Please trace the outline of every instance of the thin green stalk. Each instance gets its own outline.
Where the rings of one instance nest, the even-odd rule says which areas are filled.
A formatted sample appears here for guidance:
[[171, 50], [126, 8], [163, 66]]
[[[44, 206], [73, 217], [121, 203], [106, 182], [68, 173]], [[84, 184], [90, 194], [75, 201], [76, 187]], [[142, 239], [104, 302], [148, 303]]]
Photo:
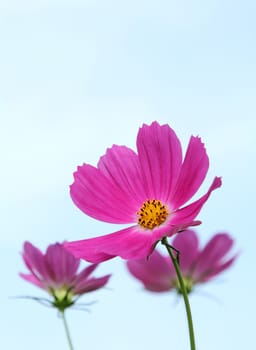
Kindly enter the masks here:
[[65, 315], [65, 311], [63, 311], [65, 310], [61, 311], [61, 315], [63, 320], [65, 330], [68, 342], [70, 350], [74, 350], [72, 343], [70, 334], [66, 319]]
[[190, 346], [191, 350], [196, 350], [194, 332], [193, 326], [192, 315], [188, 297], [182, 274], [180, 268], [179, 263], [177, 259], [174, 255], [172, 251], [172, 247], [170, 246], [166, 237], [164, 237], [161, 241], [162, 244], [166, 247], [176, 271], [177, 276], [179, 283], [182, 295], [184, 300], [187, 317], [189, 333], [190, 342]]

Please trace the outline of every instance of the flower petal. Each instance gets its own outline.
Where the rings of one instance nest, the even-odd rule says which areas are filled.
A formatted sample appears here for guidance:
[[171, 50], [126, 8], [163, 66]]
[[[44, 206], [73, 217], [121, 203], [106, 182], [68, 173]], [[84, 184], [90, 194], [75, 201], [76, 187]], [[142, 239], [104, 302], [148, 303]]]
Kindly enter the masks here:
[[[41, 251], [28, 242], [24, 242], [24, 255], [26, 259], [26, 263], [32, 274], [28, 274], [20, 273], [20, 276], [25, 280], [45, 290], [57, 298], [59, 294], [58, 293], [62, 294], [62, 292], [67, 293], [72, 289], [72, 294], [81, 294], [98, 289], [104, 286], [110, 277], [110, 274], [99, 278], [88, 278], [98, 265], [94, 264], [87, 267], [77, 274], [77, 270], [79, 266], [79, 259], [77, 259], [69, 252], [64, 248], [63, 244], [58, 243], [47, 246], [48, 247], [44, 256]], [[43, 265], [44, 274], [39, 273], [36, 267], [38, 263]], [[38, 268], [42, 268], [40, 264]]]
[[76, 277], [75, 280], [75, 284], [79, 283], [88, 279], [88, 278], [92, 273], [97, 268], [98, 264], [92, 264], [88, 266], [82, 270], [80, 272]]
[[99, 278], [93, 278], [83, 281], [79, 281], [81, 282], [77, 283], [73, 291], [76, 295], [87, 293], [93, 291], [94, 291], [103, 287], [106, 285], [111, 275], [107, 275]]
[[86, 214], [96, 219], [111, 223], [129, 223], [134, 222], [137, 208], [133, 208], [133, 202], [129, 202], [125, 193], [119, 188], [107, 177], [98, 169], [89, 165], [85, 164], [77, 168], [79, 169], [74, 174], [74, 182], [70, 188], [70, 194], [72, 199], [79, 209], [80, 209]]
[[173, 196], [168, 198], [174, 210], [178, 208], [189, 200], [197, 191], [201, 185], [207, 173], [209, 166], [209, 161], [204, 145], [199, 137], [195, 137], [191, 136], [183, 164], [182, 165]]
[[228, 234], [222, 233], [215, 235], [207, 244], [198, 257], [193, 275], [196, 279], [201, 280], [208, 276], [212, 274], [217, 267], [217, 271], [220, 265], [225, 262], [225, 257], [232, 247], [234, 242], [232, 238]]
[[160, 126], [157, 122], [153, 122], [150, 126], [144, 124], [139, 130], [137, 138], [137, 146], [145, 190], [147, 197], [144, 199], [157, 199], [166, 202], [167, 198], [173, 192], [182, 163], [182, 152], [180, 142], [175, 133], [168, 125], [164, 125]]
[[72, 242], [65, 242], [64, 244], [65, 248], [77, 257], [93, 263], [98, 263], [112, 258], [116, 256], [119, 256], [125, 259], [133, 259], [144, 258], [150, 254], [155, 243], [152, 235], [147, 232], [149, 231], [141, 231], [136, 225], [104, 236]]
[[34, 275], [30, 274], [19, 273], [20, 277], [21, 277], [25, 280], [43, 289], [48, 289], [44, 287], [44, 286]]
[[66, 285], [70, 284], [73, 280], [77, 271], [80, 262], [73, 255], [66, 251], [66, 249], [59, 243], [49, 245], [46, 251], [45, 258], [45, 265], [46, 263], [48, 273], [51, 277], [54, 282], [54, 285], [58, 284], [62, 285]]
[[205, 282], [211, 279], [222, 272], [229, 268], [231, 266], [232, 266], [236, 259], [237, 259], [238, 255], [236, 255], [234, 256], [228, 260], [222, 263], [221, 263], [217, 266], [216, 266], [212, 269], [207, 272], [208, 273], [203, 276], [200, 276], [200, 282]]
[[32, 244], [30, 242], [26, 241], [25, 243], [24, 241], [23, 252], [23, 259], [27, 267], [34, 276], [39, 280], [49, 280], [50, 278], [46, 269], [45, 265], [44, 256], [42, 252], [36, 247]]
[[137, 259], [127, 261], [127, 267], [130, 273], [135, 277], [142, 282], [145, 288], [151, 291], [161, 292], [170, 290], [172, 287], [172, 280], [175, 275], [175, 271], [171, 262], [164, 257], [156, 250], [153, 252], [147, 260], [146, 258], [137, 260]]
[[113, 145], [112, 148], [108, 149], [105, 155], [101, 157], [98, 164], [98, 168], [110, 181], [115, 186], [119, 188], [122, 193], [122, 197], [125, 198], [125, 203], [129, 202], [136, 211], [140, 207], [142, 202], [145, 201], [146, 195], [143, 188], [138, 157], [136, 153], [128, 147], [122, 146]]
[[199, 241], [197, 236], [195, 232], [191, 230], [186, 230], [182, 232], [177, 234], [174, 239], [172, 243], [172, 246], [178, 250], [179, 250], [180, 254], [180, 266], [183, 274], [185, 275], [189, 275], [189, 274], [194, 262], [195, 262], [199, 253]]
[[172, 218], [171, 220], [172, 224], [176, 225], [185, 224], [185, 223], [193, 221], [196, 217], [200, 211], [204, 204], [208, 199], [211, 194], [211, 192], [220, 187], [222, 183], [221, 182], [221, 178], [219, 177], [215, 177], [212, 183], [212, 184], [206, 194], [196, 201], [183, 208], [178, 210], [172, 214]]

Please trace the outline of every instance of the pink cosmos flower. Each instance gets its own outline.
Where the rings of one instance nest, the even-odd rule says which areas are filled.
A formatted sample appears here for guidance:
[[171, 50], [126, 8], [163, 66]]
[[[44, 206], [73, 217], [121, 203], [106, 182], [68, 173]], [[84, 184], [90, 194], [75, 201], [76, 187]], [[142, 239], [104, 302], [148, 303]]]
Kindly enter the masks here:
[[[213, 236], [204, 248], [199, 248], [199, 240], [195, 232], [191, 230], [187, 230], [173, 238], [172, 246], [179, 250], [180, 254], [180, 266], [183, 276], [185, 285], [188, 293], [194, 288], [194, 285], [207, 282], [227, 269], [231, 266], [237, 257], [237, 255], [230, 255], [231, 249], [234, 243], [233, 239], [226, 233], [218, 233]], [[137, 279], [143, 283], [145, 289], [154, 292], [163, 292], [175, 289], [181, 294], [179, 283], [174, 267], [169, 256], [163, 256], [156, 249], [148, 259], [131, 260], [127, 262], [127, 266], [130, 273]]]
[[197, 192], [207, 173], [209, 165], [209, 161], [204, 146], [199, 137], [191, 136], [185, 156], [182, 161], [182, 151], [180, 142], [175, 133], [168, 125], [159, 125], [156, 121], [149, 125], [143, 125], [138, 132], [137, 141], [137, 153], [125, 146], [113, 145], [99, 161], [97, 167], [86, 164], [79, 166], [77, 172], [74, 173], [74, 182], [71, 186], [71, 196], [75, 204], [86, 214], [96, 219], [110, 223], [123, 224], [132, 223], [132, 226], [104, 236], [72, 242], [65, 243], [65, 247], [77, 257], [95, 263], [110, 259], [116, 256], [120, 256], [125, 259], [143, 258], [151, 253], [158, 241], [165, 236], [170, 236], [190, 226], [198, 225], [201, 221], [194, 221], [202, 207], [209, 197], [212, 191], [221, 186], [221, 181], [220, 177], [215, 177], [208, 191], [200, 198], [184, 207], [184, 205]]
[[20, 276], [27, 281], [45, 290], [54, 297], [53, 305], [62, 311], [66, 308], [74, 304], [75, 301], [74, 296], [80, 296], [83, 294], [96, 290], [105, 286], [111, 275], [107, 275], [99, 278], [91, 277], [90, 276], [97, 266], [96, 264], [92, 264], [79, 272], [78, 271], [80, 260], [76, 258], [64, 248], [62, 244], [58, 243], [49, 245], [44, 255], [43, 253], [29, 242], [25, 242], [22, 255], [24, 261], [30, 273], [28, 274], [20, 273]]

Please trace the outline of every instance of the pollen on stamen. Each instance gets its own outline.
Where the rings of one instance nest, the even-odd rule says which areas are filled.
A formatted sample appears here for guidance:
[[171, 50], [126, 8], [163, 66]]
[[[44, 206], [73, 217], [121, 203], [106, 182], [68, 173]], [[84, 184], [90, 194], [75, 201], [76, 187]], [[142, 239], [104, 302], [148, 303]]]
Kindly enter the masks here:
[[169, 214], [167, 208], [161, 201], [153, 199], [154, 200], [149, 200], [145, 201], [139, 211], [137, 212], [138, 218], [138, 224], [145, 228], [149, 229], [153, 229], [158, 226], [159, 226], [165, 222]]

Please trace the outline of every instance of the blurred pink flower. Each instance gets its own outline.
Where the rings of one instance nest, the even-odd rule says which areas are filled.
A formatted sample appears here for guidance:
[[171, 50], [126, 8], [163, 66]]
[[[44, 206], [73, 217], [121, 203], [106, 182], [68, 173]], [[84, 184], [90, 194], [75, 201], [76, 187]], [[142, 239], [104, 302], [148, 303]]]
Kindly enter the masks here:
[[62, 311], [66, 308], [74, 304], [75, 301], [74, 296], [78, 296], [96, 290], [105, 286], [111, 275], [107, 275], [99, 278], [91, 277], [90, 276], [97, 266], [97, 264], [92, 264], [79, 272], [78, 271], [80, 260], [76, 258], [64, 248], [62, 244], [58, 243], [49, 245], [44, 255], [43, 253], [29, 242], [25, 242], [24, 244], [22, 256], [26, 266], [30, 272], [29, 274], [20, 273], [20, 276], [27, 281], [45, 290], [54, 297], [53, 305]]
[[191, 136], [183, 162], [180, 142], [175, 133], [168, 125], [159, 125], [156, 121], [149, 125], [143, 125], [138, 132], [137, 141], [137, 154], [131, 149], [125, 146], [113, 145], [99, 161], [97, 168], [88, 164], [80, 165], [74, 175], [74, 182], [71, 186], [71, 196], [75, 204], [86, 214], [96, 219], [110, 223], [121, 224], [133, 223], [135, 225], [104, 236], [72, 242], [66, 242], [65, 247], [77, 257], [95, 263], [110, 259], [116, 256], [120, 256], [125, 259], [144, 258], [150, 254], [159, 240], [166, 236], [170, 236], [190, 226], [198, 225], [201, 221], [194, 221], [212, 191], [221, 186], [221, 181], [220, 177], [215, 177], [208, 191], [200, 198], [187, 206], [183, 206], [198, 190], [206, 176], [210, 164], [204, 146], [199, 137]]
[[[194, 285], [207, 282], [227, 269], [231, 266], [237, 257], [237, 255], [230, 255], [231, 249], [234, 243], [233, 239], [226, 233], [218, 233], [213, 236], [204, 248], [199, 249], [199, 241], [195, 232], [191, 230], [187, 230], [177, 235], [172, 242], [172, 246], [176, 248], [180, 253], [180, 266], [183, 276], [185, 285], [188, 293], [193, 289]], [[145, 289], [155, 292], [163, 292], [175, 289], [180, 293], [180, 289], [175, 270], [173, 265], [169, 256], [163, 256], [156, 249], [148, 259], [131, 260], [127, 262], [127, 266], [130, 273], [137, 279], [143, 283]]]

